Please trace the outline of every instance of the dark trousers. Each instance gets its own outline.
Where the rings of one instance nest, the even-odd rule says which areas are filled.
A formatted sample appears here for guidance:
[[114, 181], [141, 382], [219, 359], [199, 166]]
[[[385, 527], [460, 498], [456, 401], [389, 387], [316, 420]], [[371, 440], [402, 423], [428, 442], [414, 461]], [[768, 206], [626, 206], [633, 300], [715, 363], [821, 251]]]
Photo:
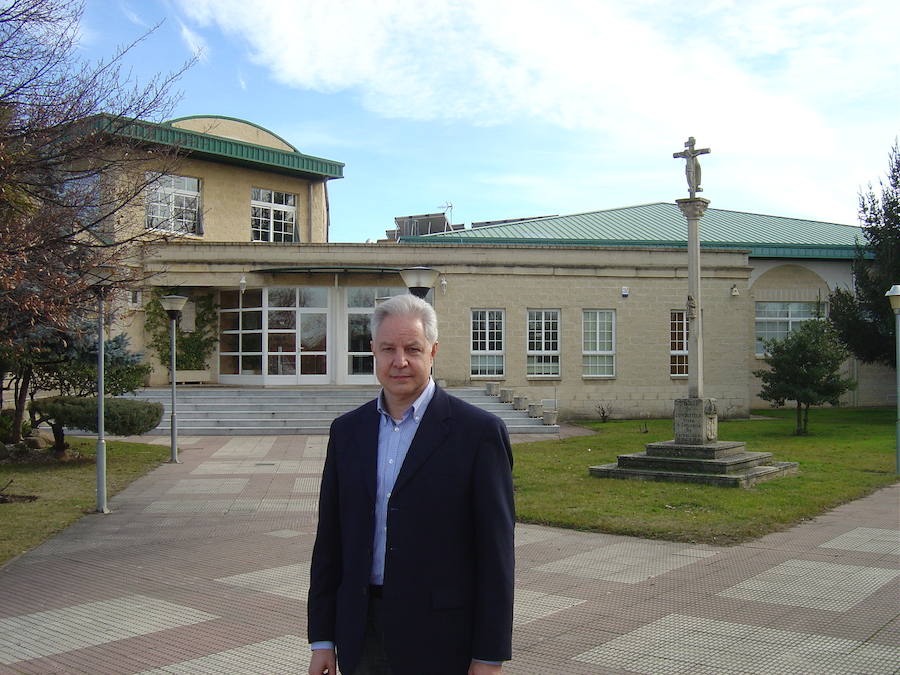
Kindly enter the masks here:
[[391, 675], [392, 672], [385, 655], [383, 636], [383, 610], [380, 587], [373, 587], [370, 592], [367, 615], [366, 630], [362, 655], [360, 663], [352, 675]]

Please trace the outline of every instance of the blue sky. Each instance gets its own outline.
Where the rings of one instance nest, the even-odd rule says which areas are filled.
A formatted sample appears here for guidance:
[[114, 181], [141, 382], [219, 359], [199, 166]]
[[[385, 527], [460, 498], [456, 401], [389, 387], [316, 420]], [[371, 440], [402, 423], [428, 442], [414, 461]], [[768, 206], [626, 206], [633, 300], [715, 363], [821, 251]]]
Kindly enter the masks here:
[[450, 202], [454, 222], [572, 213], [686, 197], [683, 161], [671, 158], [690, 134], [713, 152], [701, 158], [704, 193], [713, 207], [855, 224], [858, 191], [885, 174], [889, 148], [900, 133], [900, 49], [896, 36], [900, 6], [895, 0], [794, 2], [789, 0], [726, 1], [596, 0], [87, 0], [79, 44], [85, 59], [104, 57], [159, 22], [163, 24], [125, 59], [137, 79], [176, 69], [194, 53], [200, 58], [176, 85], [183, 94], [171, 115], [217, 114], [246, 119], [274, 131], [305, 153], [345, 162], [345, 178], [329, 182], [333, 242], [382, 238], [396, 216], [436, 212]]

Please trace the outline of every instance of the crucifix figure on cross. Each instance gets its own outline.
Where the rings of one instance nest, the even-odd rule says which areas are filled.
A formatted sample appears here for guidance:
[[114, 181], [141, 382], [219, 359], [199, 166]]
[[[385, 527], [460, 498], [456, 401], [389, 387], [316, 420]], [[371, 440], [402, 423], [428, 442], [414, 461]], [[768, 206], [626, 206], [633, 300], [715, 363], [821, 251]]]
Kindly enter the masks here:
[[673, 153], [673, 158], [682, 158], [686, 160], [685, 170], [689, 191], [690, 198], [695, 198], [697, 192], [702, 192], [701, 181], [701, 168], [697, 157], [700, 155], [710, 153], [710, 148], [695, 149], [695, 139], [692, 135], [684, 145], [685, 149], [684, 151]]

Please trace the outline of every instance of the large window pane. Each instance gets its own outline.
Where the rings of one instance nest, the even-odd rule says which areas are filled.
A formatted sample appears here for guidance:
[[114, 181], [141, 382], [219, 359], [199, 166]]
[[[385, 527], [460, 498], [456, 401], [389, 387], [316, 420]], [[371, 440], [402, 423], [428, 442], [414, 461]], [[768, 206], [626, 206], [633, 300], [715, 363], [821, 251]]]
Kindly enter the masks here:
[[504, 376], [504, 311], [499, 309], [476, 309], [471, 311], [471, 349], [470, 374], [474, 376]]
[[295, 238], [295, 229], [294, 225], [296, 216], [295, 195], [261, 188], [251, 188], [250, 222], [251, 226], [251, 241], [270, 242], [293, 242]]
[[371, 340], [369, 314], [351, 314], [348, 318], [348, 351], [353, 352], [371, 352]]
[[347, 307], [354, 308], [369, 308], [374, 307], [377, 289], [369, 287], [362, 287], [354, 288], [352, 287], [347, 289]]
[[237, 309], [240, 305], [240, 293], [236, 290], [229, 291], [221, 291], [219, 304], [221, 309]]
[[296, 297], [297, 293], [295, 288], [284, 288], [276, 287], [268, 289], [268, 301], [269, 307], [296, 307]]
[[269, 333], [268, 338], [268, 350], [270, 353], [275, 352], [296, 352], [296, 337], [295, 333]]
[[239, 334], [235, 333], [233, 334], [221, 334], [219, 345], [220, 352], [239, 352]]
[[239, 324], [240, 316], [238, 312], [229, 312], [220, 312], [220, 330], [224, 331], [231, 330], [239, 330]]
[[262, 311], [246, 311], [241, 313], [241, 326], [242, 330], [258, 330], [262, 328]]
[[296, 311], [289, 311], [279, 310], [277, 311], [269, 311], [268, 316], [268, 325], [269, 329], [294, 329], [296, 326]]
[[755, 324], [756, 340], [755, 348], [756, 354], [761, 355], [765, 354], [764, 340], [781, 340], [794, 331], [805, 321], [816, 318], [823, 313], [823, 307], [818, 302], [757, 302], [755, 306], [756, 310], [756, 320]]
[[299, 289], [299, 306], [310, 308], [326, 308], [328, 304], [328, 289], [321, 287], [304, 287]]
[[583, 310], [582, 340], [583, 344], [582, 375], [588, 377], [610, 377], [615, 375], [615, 357], [614, 340], [615, 312], [611, 310]]
[[222, 355], [220, 358], [220, 365], [219, 367], [220, 375], [235, 375], [239, 373], [239, 357], [235, 355]]
[[327, 360], [325, 355], [301, 355], [301, 374], [308, 375], [327, 375]]
[[559, 310], [529, 310], [527, 314], [527, 368], [526, 375], [531, 376], [558, 376], [560, 372], [559, 328], [560, 314]]
[[374, 361], [372, 356], [352, 355], [348, 357], [349, 361], [349, 366], [348, 370], [350, 375], [371, 375], [374, 371]]
[[268, 375], [296, 375], [296, 355], [270, 355], [268, 358]]
[[[301, 314], [301, 347], [303, 351], [326, 351], [327, 347], [327, 314]], [[360, 350], [350, 350], [353, 351], [362, 351]]]
[[241, 336], [241, 351], [245, 353], [248, 352], [262, 352], [262, 333], [243, 333]]

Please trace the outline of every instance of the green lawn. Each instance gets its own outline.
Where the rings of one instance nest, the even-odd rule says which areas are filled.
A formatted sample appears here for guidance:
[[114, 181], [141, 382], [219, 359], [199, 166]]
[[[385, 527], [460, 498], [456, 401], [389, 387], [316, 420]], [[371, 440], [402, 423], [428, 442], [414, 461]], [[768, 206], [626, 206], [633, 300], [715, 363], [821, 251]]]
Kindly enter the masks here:
[[775, 460], [800, 462], [800, 473], [745, 489], [674, 483], [595, 478], [588, 475], [588, 466], [616, 461], [616, 455], [644, 450], [645, 443], [672, 439], [672, 420], [647, 420], [647, 433], [642, 433], [643, 423], [635, 420], [585, 423], [596, 435], [514, 445], [517, 515], [521, 521], [603, 532], [678, 541], [729, 544], [745, 541], [785, 527], [895, 482], [895, 409], [885, 409], [819, 409], [811, 411], [808, 437], [793, 436], [794, 410], [756, 411], [770, 419], [728, 421], [719, 423], [719, 439], [747, 442], [748, 450], [772, 452]]
[[[729, 544], [747, 540], [787, 526], [895, 482], [895, 409], [827, 409], [811, 411], [810, 436], [793, 437], [793, 410], [759, 411], [771, 419], [719, 423], [720, 439], [746, 441], [750, 450], [773, 452], [776, 460], [800, 461], [800, 473], [747, 489], [593, 478], [586, 469], [591, 465], [615, 461], [616, 454], [640, 451], [646, 443], [672, 438], [671, 420], [593, 422], [586, 424], [597, 431], [595, 435], [514, 445], [517, 511], [520, 520], [587, 530], [679, 541]], [[0, 465], [0, 488], [12, 477], [8, 493], [38, 495], [36, 502], [0, 504], [0, 564], [33, 547], [96, 508], [94, 440], [74, 438], [70, 441], [84, 458], [55, 464]], [[112, 441], [108, 443], [108, 492], [110, 497], [169, 457], [168, 447]]]
[[[67, 438], [72, 448], [82, 454], [83, 458], [55, 463], [0, 464], [0, 488], [13, 478], [6, 494], [35, 495], [39, 498], [34, 502], [0, 503], [0, 566], [11, 558], [34, 547], [88, 513], [96, 510], [96, 471], [94, 459], [96, 441], [92, 439]], [[107, 441], [107, 491], [110, 498], [137, 478], [169, 458], [170, 450], [165, 446]]]

